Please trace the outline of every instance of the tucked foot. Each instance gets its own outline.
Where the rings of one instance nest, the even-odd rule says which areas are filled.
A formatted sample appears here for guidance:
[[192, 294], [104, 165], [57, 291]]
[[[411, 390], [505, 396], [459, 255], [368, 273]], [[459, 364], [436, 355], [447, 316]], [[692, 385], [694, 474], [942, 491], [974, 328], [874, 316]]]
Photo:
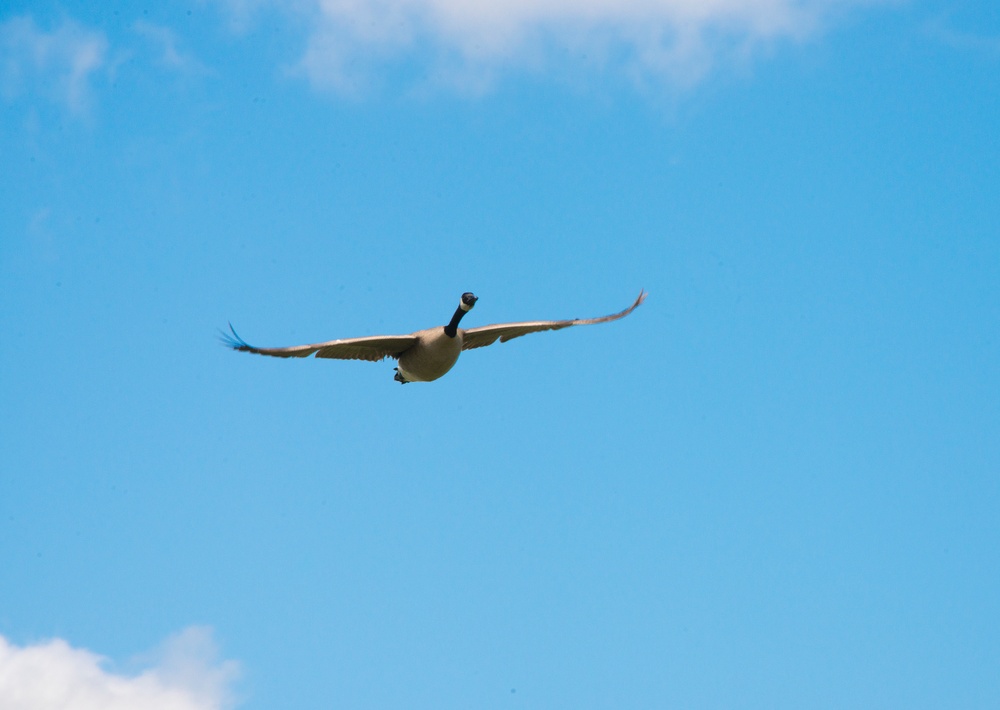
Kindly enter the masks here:
[[399, 382], [402, 384], [406, 384], [410, 381], [404, 379], [398, 368], [394, 368], [396, 374], [394, 376], [394, 380]]

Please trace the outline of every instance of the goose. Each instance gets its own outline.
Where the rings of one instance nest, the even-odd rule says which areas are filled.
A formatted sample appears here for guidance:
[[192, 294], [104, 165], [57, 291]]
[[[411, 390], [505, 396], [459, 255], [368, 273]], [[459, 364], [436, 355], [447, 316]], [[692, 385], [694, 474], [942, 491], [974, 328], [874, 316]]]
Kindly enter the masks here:
[[631, 313], [645, 300], [647, 294], [643, 289], [632, 305], [617, 313], [597, 318], [503, 323], [465, 329], [458, 327], [461, 320], [474, 306], [478, 299], [473, 293], [467, 292], [462, 294], [458, 307], [447, 325], [421, 330], [405, 335], [372, 336], [334, 340], [321, 343], [287, 347], [265, 348], [251, 346], [240, 337], [230, 323], [230, 333], [222, 332], [221, 339], [224, 345], [237, 351], [282, 358], [301, 358], [310, 357], [378, 362], [389, 356], [399, 361], [393, 378], [401, 383], [434, 381], [446, 374], [455, 364], [462, 351], [488, 346], [497, 341], [504, 342], [530, 333], [567, 328], [571, 326], [596, 324], [618, 320]]

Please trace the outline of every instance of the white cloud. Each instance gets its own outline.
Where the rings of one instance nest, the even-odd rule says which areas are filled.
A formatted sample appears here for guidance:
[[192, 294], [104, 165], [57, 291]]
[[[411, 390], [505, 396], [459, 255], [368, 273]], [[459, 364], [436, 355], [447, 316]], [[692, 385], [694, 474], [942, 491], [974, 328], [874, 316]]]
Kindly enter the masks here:
[[90, 104], [90, 82], [93, 75], [106, 64], [107, 42], [102, 33], [87, 29], [67, 19], [58, 27], [47, 32], [39, 28], [30, 16], [12, 18], [0, 24], [0, 94], [10, 100], [26, 92], [37, 90], [55, 102], [64, 104], [72, 113], [85, 113]]
[[800, 40], [816, 32], [830, 12], [870, 0], [296, 0], [222, 0], [242, 27], [266, 6], [295, 14], [307, 28], [306, 48], [296, 67], [316, 85], [349, 92], [378, 66], [416, 56], [433, 76], [486, 76], [508, 67], [544, 71], [560, 63], [583, 64], [590, 69], [620, 71], [637, 79], [693, 84], [721, 61], [739, 61], [761, 47], [779, 40]]
[[231, 661], [217, 662], [214, 643], [208, 630], [195, 627], [186, 630], [169, 639], [150, 659], [153, 666], [136, 675], [123, 675], [107, 670], [107, 660], [90, 651], [71, 647], [66, 641], [58, 639], [19, 648], [0, 636], [0, 708], [7, 710], [221, 710], [234, 706], [230, 687], [238, 674], [238, 665]]
[[939, 17], [925, 23], [924, 30], [928, 36], [956, 50], [975, 53], [983, 57], [993, 59], [1000, 58], [1000, 37], [960, 30], [953, 27], [946, 17]]
[[211, 73], [208, 68], [191, 53], [182, 49], [180, 41], [174, 31], [167, 27], [142, 20], [134, 22], [133, 28], [136, 33], [144, 38], [152, 47], [156, 55], [156, 61], [161, 67], [187, 75], [201, 75]]

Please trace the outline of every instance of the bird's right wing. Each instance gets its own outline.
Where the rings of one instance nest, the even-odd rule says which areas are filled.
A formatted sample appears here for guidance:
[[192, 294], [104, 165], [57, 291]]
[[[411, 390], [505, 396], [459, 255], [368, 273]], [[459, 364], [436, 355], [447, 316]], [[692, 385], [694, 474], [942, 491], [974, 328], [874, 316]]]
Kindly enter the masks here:
[[223, 332], [221, 338], [224, 345], [238, 351], [283, 358], [304, 358], [314, 355], [319, 358], [372, 361], [380, 361], [386, 357], [398, 358], [401, 353], [416, 343], [417, 337], [413, 335], [377, 336], [335, 340], [322, 343], [278, 348], [261, 348], [249, 345], [236, 332], [230, 323], [230, 334]]

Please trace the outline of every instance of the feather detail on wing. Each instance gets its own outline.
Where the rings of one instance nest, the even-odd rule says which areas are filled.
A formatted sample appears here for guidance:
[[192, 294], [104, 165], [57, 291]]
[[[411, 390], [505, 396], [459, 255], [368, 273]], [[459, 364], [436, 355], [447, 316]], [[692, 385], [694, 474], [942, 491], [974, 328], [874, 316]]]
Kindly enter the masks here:
[[464, 330], [463, 350], [473, 349], [490, 345], [497, 341], [504, 342], [531, 333], [552, 330], [557, 330], [576, 325], [587, 325], [608, 322], [620, 319], [629, 314], [645, 300], [647, 294], [642, 290], [633, 305], [622, 311], [611, 315], [588, 319], [576, 319], [552, 321], [539, 321], [496, 324]]
[[223, 332], [220, 338], [224, 345], [238, 351], [283, 358], [304, 358], [314, 355], [319, 358], [351, 360], [380, 361], [387, 357], [397, 358], [418, 340], [415, 335], [377, 336], [336, 340], [315, 344], [278, 348], [260, 348], [249, 345], [236, 332], [230, 323], [230, 333]]

